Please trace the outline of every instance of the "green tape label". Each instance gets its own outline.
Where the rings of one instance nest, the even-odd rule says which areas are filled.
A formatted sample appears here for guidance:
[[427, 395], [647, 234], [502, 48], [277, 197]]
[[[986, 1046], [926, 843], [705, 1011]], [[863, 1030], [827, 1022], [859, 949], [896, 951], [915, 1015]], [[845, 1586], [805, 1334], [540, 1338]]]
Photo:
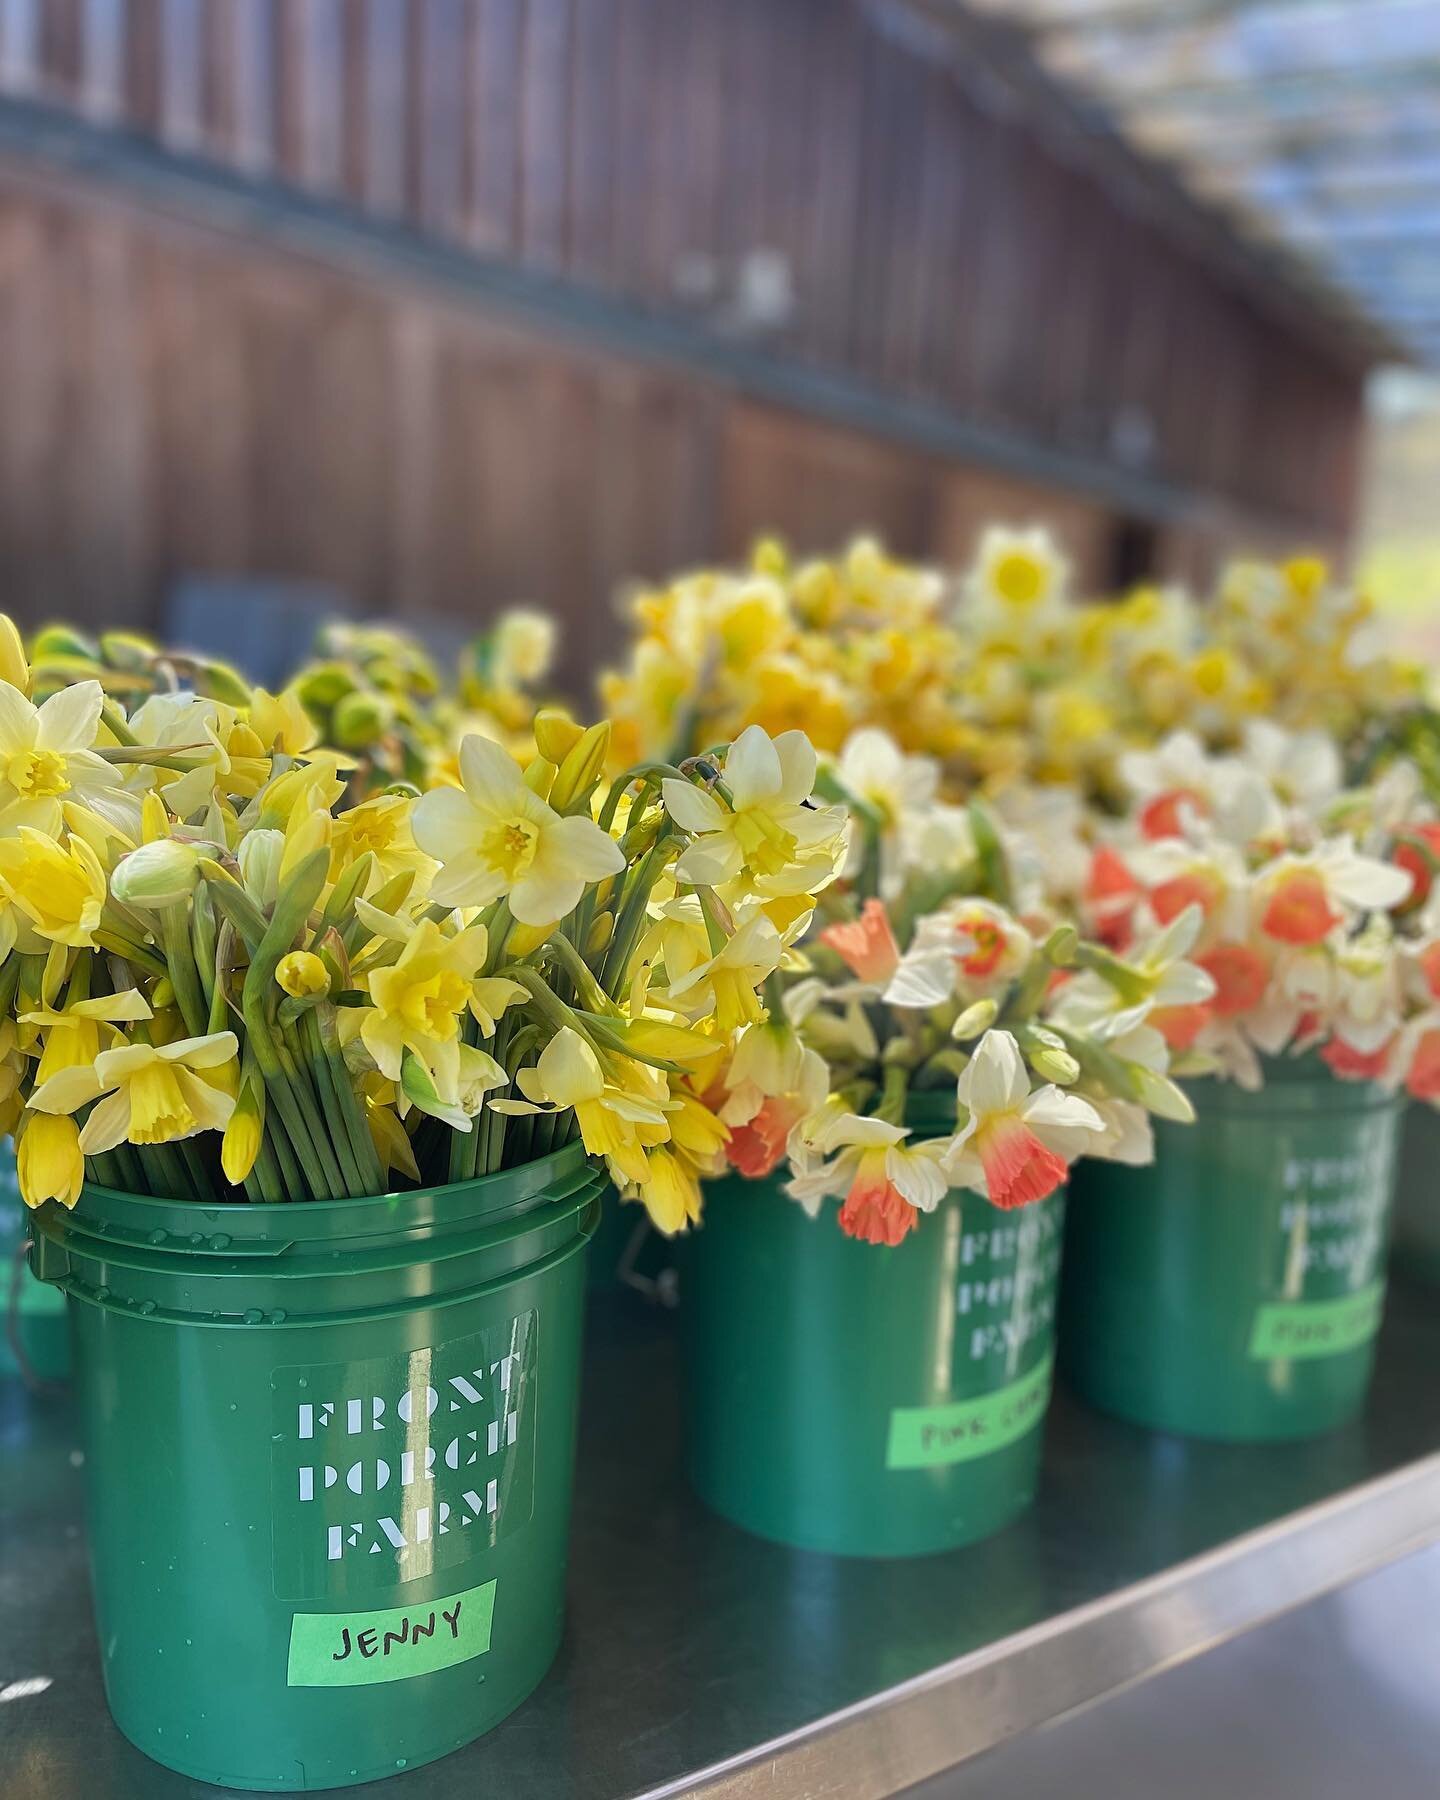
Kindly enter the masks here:
[[1384, 1282], [1376, 1282], [1340, 1299], [1275, 1303], [1263, 1306], [1257, 1311], [1249, 1345], [1249, 1357], [1254, 1360], [1317, 1358], [1346, 1352], [1372, 1339], [1379, 1327], [1383, 1310]]
[[1025, 1376], [1001, 1389], [970, 1399], [932, 1407], [898, 1408], [892, 1411], [886, 1461], [886, 1469], [913, 1469], [948, 1465], [981, 1457], [999, 1450], [1027, 1435], [1043, 1419], [1050, 1393], [1053, 1357], [1047, 1357]]
[[482, 1586], [426, 1604], [371, 1612], [293, 1615], [286, 1684], [295, 1687], [368, 1685], [399, 1680], [440, 1670], [484, 1654], [490, 1647], [496, 1580]]

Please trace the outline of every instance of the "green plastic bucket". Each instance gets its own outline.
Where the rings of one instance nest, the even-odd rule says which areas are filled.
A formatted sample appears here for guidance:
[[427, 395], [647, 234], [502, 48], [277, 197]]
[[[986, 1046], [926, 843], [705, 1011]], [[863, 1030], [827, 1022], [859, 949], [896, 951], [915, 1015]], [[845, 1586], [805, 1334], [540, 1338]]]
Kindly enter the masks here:
[[[693, 1483], [708, 1506], [744, 1529], [793, 1546], [845, 1555], [904, 1556], [944, 1551], [987, 1536], [1014, 1520], [1033, 1500], [1052, 1367], [1055, 1305], [1064, 1208], [1063, 1193], [1021, 1211], [1002, 1212], [972, 1193], [953, 1192], [896, 1248], [856, 1243], [838, 1229], [833, 1200], [814, 1221], [784, 1193], [779, 1176], [757, 1181], [730, 1176], [708, 1186], [703, 1227], [686, 1246], [679, 1293], [686, 1345], [688, 1462]], [[911, 1124], [936, 1128], [917, 1108]]]
[[1402, 1129], [1394, 1227], [1394, 1262], [1405, 1272], [1432, 1284], [1440, 1284], [1440, 1111], [1428, 1103], [1414, 1101], [1406, 1107]]
[[1371, 1084], [1339, 1081], [1314, 1060], [1272, 1062], [1263, 1091], [1253, 1094], [1213, 1079], [1192, 1084], [1198, 1123], [1190, 1127], [1157, 1122], [1155, 1163], [1143, 1170], [1086, 1161], [1073, 1174], [1061, 1332], [1061, 1368], [1081, 1396], [1102, 1411], [1164, 1431], [1227, 1441], [1270, 1441], [1315, 1436], [1348, 1421], [1365, 1402], [1383, 1301], [1385, 1263], [1402, 1101]]
[[0, 1143], [0, 1374], [17, 1375], [31, 1384], [62, 1381], [69, 1377], [71, 1362], [69, 1321], [64, 1297], [53, 1288], [35, 1279], [24, 1257], [28, 1212], [20, 1196], [13, 1142], [7, 1139]]
[[36, 1216], [35, 1271], [70, 1295], [84, 1430], [95, 1601], [107, 1696], [121, 1731], [155, 1760], [197, 1779], [248, 1789], [314, 1789], [363, 1782], [432, 1760], [473, 1740], [514, 1710], [545, 1674], [561, 1638], [587, 1240], [605, 1182], [574, 1144], [526, 1166], [423, 1193], [285, 1206], [167, 1202], [87, 1187], [72, 1214], [49, 1202]]

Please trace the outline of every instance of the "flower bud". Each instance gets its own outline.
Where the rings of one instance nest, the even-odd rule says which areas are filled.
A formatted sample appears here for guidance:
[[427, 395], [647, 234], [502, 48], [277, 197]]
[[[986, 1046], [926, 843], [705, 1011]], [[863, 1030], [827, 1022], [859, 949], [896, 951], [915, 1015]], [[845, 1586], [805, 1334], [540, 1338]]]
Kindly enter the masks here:
[[533, 724], [536, 747], [541, 755], [558, 766], [584, 735], [583, 729], [563, 710], [555, 708], [543, 708], [536, 714]]
[[280, 958], [276, 971], [276, 979], [281, 988], [293, 998], [299, 999], [326, 995], [330, 987], [330, 975], [323, 960], [311, 951], [293, 951]]
[[1061, 1086], [1068, 1086], [1079, 1078], [1080, 1064], [1066, 1051], [1042, 1046], [1031, 1050], [1028, 1060], [1033, 1070], [1044, 1079]]
[[549, 795], [550, 804], [561, 813], [588, 810], [591, 794], [603, 775], [609, 754], [611, 730], [610, 721], [604, 721], [588, 728], [571, 748], [560, 765]]
[[144, 844], [121, 859], [111, 877], [111, 892], [118, 901], [132, 907], [162, 909], [184, 901], [193, 891], [198, 879], [199, 863], [204, 852], [200, 846], [166, 837]]
[[272, 828], [257, 828], [249, 831], [241, 839], [236, 853], [242, 880], [246, 890], [263, 910], [272, 907], [278, 894], [281, 867], [286, 845], [285, 832]]
[[30, 672], [23, 639], [13, 620], [7, 615], [0, 612], [0, 679], [19, 690], [23, 694], [29, 694], [31, 685]]
[[355, 677], [343, 663], [330, 662], [317, 664], [302, 672], [295, 683], [298, 695], [307, 709], [329, 709], [356, 690]]
[[962, 1011], [951, 1027], [951, 1035], [957, 1042], [968, 1042], [980, 1036], [993, 1025], [998, 1015], [998, 1004], [993, 998], [984, 998], [973, 1003]]
[[264, 1119], [264, 1100], [263, 1087], [258, 1081], [246, 1080], [243, 1084], [235, 1107], [223, 1133], [221, 1148], [221, 1166], [227, 1180], [237, 1186], [243, 1183], [254, 1167], [263, 1141]]
[[613, 932], [614, 922], [613, 914], [607, 910], [600, 912], [592, 922], [587, 935], [584, 950], [587, 960], [596, 958], [608, 945]]
[[379, 695], [355, 692], [347, 695], [336, 704], [332, 718], [332, 730], [335, 742], [340, 748], [356, 750], [373, 746], [390, 727], [393, 717], [393, 707]]

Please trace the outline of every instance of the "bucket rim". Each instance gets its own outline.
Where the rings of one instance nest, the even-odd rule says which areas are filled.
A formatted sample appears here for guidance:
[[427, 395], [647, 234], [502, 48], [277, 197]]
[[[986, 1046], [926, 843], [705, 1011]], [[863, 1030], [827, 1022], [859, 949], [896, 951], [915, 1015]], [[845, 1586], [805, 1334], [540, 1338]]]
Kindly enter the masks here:
[[406, 1204], [430, 1200], [443, 1204], [448, 1196], [513, 1186], [519, 1176], [546, 1186], [552, 1177], [577, 1171], [590, 1160], [582, 1142], [577, 1138], [544, 1156], [455, 1182], [426, 1184], [369, 1195], [272, 1203], [249, 1201], [213, 1201], [134, 1193], [85, 1179], [81, 1197], [128, 1206], [179, 1209], [198, 1216], [216, 1216], [235, 1221], [250, 1218], [288, 1219], [302, 1214], [308, 1221], [338, 1217], [350, 1209], [387, 1206], [393, 1210]]

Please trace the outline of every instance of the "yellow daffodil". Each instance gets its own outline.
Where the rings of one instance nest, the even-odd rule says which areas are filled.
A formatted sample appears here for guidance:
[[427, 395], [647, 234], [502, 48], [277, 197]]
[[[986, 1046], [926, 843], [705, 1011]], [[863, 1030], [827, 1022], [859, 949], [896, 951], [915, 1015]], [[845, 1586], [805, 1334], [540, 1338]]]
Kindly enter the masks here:
[[645, 1147], [664, 1142], [669, 1133], [662, 1081], [658, 1095], [653, 1091], [655, 1072], [629, 1065], [633, 1086], [611, 1079], [595, 1050], [573, 1029], [561, 1027], [542, 1052], [534, 1067], [520, 1070], [516, 1083], [525, 1100], [502, 1099], [490, 1102], [497, 1111], [520, 1114], [546, 1110], [562, 1112], [573, 1108], [587, 1151], [608, 1161], [622, 1182], [642, 1183], [646, 1170]]
[[213, 1074], [234, 1063], [239, 1044], [233, 1032], [223, 1031], [162, 1045], [126, 1044], [100, 1053], [92, 1067], [64, 1069], [35, 1089], [28, 1106], [38, 1114], [72, 1115], [91, 1101], [96, 1102], [78, 1138], [85, 1155], [97, 1155], [125, 1141], [139, 1145], [172, 1142], [209, 1129], [223, 1131], [235, 1106], [234, 1096], [215, 1084]]
[[694, 1168], [667, 1146], [662, 1145], [643, 1153], [644, 1173], [632, 1184], [622, 1189], [622, 1198], [642, 1203], [652, 1223], [663, 1236], [674, 1236], [700, 1220], [702, 1209], [701, 1185]]
[[63, 818], [61, 801], [74, 798], [117, 825], [131, 826], [138, 810], [123, 790], [120, 774], [94, 750], [104, 696], [98, 681], [79, 681], [52, 695], [37, 707], [9, 682], [0, 682], [0, 832], [25, 826], [53, 837], [59, 833]]
[[[95, 853], [83, 839], [71, 836], [63, 845], [27, 825], [12, 836], [0, 837], [0, 884], [22, 918], [40, 938], [76, 947], [90, 946], [100, 921], [106, 897], [105, 873]], [[0, 942], [3, 942], [4, 921], [0, 919]]]
[[509, 1004], [524, 997], [525, 990], [513, 981], [480, 977], [489, 945], [484, 927], [477, 924], [448, 937], [433, 920], [425, 919], [411, 932], [398, 961], [369, 971], [363, 980], [371, 1004], [359, 1013], [359, 1035], [381, 1073], [394, 1082], [401, 1078], [403, 1055], [408, 1049], [434, 1074], [445, 1048], [458, 1046], [461, 1017], [468, 1011], [492, 1034], [495, 1020]]
[[412, 827], [413, 800], [401, 795], [378, 795], [347, 810], [336, 819], [331, 837], [332, 879], [337, 879], [344, 868], [368, 851], [375, 859], [376, 876], [372, 886], [377, 886], [406, 871], [415, 873], [424, 890], [437, 864], [415, 845]]
[[319, 739], [318, 729], [304, 706], [296, 686], [292, 684], [276, 695], [261, 687], [253, 689], [248, 710], [248, 726], [266, 752], [277, 750], [292, 756], [301, 755], [313, 748]]
[[460, 750], [461, 789], [435, 789], [416, 801], [413, 823], [415, 842], [442, 866], [431, 882], [431, 898], [446, 905], [483, 906], [504, 896], [515, 919], [526, 925], [547, 926], [572, 912], [587, 885], [621, 872], [626, 859], [613, 839], [586, 817], [559, 815], [525, 783], [519, 766], [503, 747], [481, 737], [467, 737]]
[[695, 839], [682, 853], [675, 870], [678, 881], [713, 886], [743, 878], [760, 892], [793, 893], [808, 890], [818, 869], [834, 866], [837, 848], [843, 856], [844, 809], [807, 805], [816, 780], [816, 754], [810, 742], [799, 732], [786, 732], [773, 741], [759, 726], [751, 726], [735, 741], [725, 758], [723, 775], [729, 804], [689, 782], [667, 777], [663, 784], [664, 803], [672, 819]]
[[122, 1038], [118, 1025], [150, 1019], [152, 1010], [138, 989], [127, 989], [117, 994], [67, 1001], [62, 1008], [40, 1008], [20, 1014], [20, 1023], [39, 1034], [42, 1045], [35, 1076], [38, 1085], [67, 1067], [92, 1067], [102, 1048], [112, 1047]]
[[80, 1146], [80, 1133], [73, 1117], [32, 1112], [25, 1116], [18, 1134], [16, 1152], [19, 1184], [22, 1197], [28, 1206], [36, 1208], [52, 1197], [67, 1208], [73, 1207], [79, 1198], [84, 1178], [84, 1156]]
[[713, 1016], [717, 1029], [724, 1035], [763, 1018], [765, 1009], [756, 990], [779, 964], [784, 945], [771, 919], [758, 910], [712, 955], [677, 976], [668, 969], [667, 1002], [693, 1020]]

